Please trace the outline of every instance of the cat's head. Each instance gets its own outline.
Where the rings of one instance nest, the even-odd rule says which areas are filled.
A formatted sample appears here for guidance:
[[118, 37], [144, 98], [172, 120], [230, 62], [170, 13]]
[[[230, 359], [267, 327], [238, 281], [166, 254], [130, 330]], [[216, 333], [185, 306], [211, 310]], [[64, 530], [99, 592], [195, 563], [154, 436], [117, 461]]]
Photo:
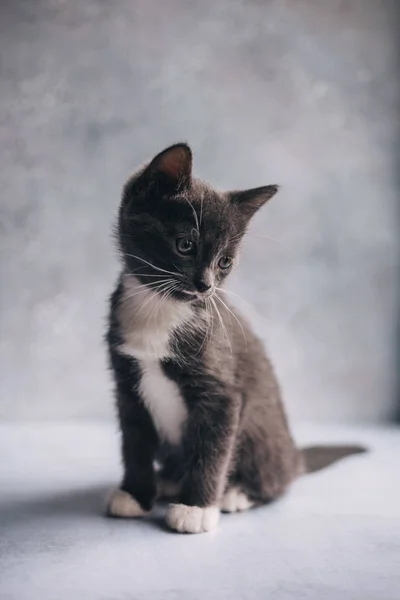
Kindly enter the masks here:
[[235, 264], [239, 244], [251, 218], [259, 208], [277, 192], [278, 186], [271, 185], [243, 191], [219, 192], [192, 176], [192, 153], [188, 145], [181, 143], [170, 147], [159, 154], [144, 168], [129, 179], [124, 188], [119, 215], [117, 236], [126, 271], [136, 276], [141, 283], [158, 292], [168, 294], [181, 301], [195, 301], [210, 296], [231, 271]]

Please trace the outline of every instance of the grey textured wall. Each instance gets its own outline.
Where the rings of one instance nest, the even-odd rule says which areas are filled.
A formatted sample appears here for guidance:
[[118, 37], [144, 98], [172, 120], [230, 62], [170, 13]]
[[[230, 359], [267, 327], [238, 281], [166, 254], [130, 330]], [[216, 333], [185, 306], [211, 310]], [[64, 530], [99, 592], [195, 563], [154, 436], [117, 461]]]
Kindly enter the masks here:
[[196, 172], [221, 188], [282, 183], [282, 192], [256, 219], [231, 287], [255, 308], [252, 320], [269, 347], [282, 382], [290, 414], [297, 418], [355, 420], [387, 418], [394, 409], [395, 343], [398, 279], [398, 221], [394, 156], [398, 121], [395, 1], [277, 0], [134, 1], [68, 0], [13, 1], [0, 3], [1, 107], [1, 216], [0, 413], [3, 418], [39, 418], [103, 416], [111, 414], [110, 382], [106, 373], [102, 334], [107, 297], [118, 271], [109, 233], [124, 178], [138, 164], [172, 142], [186, 139], [194, 146]]

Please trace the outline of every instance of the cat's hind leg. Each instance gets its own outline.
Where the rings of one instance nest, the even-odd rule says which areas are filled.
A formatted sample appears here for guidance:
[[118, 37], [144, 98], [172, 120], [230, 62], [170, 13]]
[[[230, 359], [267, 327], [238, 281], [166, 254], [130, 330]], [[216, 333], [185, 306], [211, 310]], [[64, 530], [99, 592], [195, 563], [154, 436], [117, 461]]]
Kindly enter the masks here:
[[243, 432], [235, 455], [235, 464], [229, 476], [227, 485], [220, 505], [223, 512], [236, 512], [246, 510], [251, 507], [270, 503], [283, 495], [292, 481], [298, 473], [298, 454], [290, 439], [282, 441], [269, 437], [260, 429], [254, 426], [251, 432], [247, 431]]
[[225, 492], [221, 500], [220, 505], [222, 512], [230, 513], [243, 511], [248, 509], [254, 506], [255, 502], [249, 498], [245, 491], [244, 491], [238, 486], [230, 486]]

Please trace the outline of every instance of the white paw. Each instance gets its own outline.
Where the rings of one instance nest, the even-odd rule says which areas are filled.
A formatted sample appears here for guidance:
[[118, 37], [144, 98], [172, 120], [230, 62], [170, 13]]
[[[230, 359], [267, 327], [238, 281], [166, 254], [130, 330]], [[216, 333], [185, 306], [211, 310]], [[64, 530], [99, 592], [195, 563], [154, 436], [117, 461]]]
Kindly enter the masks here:
[[148, 514], [130, 494], [120, 489], [116, 489], [111, 496], [108, 503], [108, 514], [111, 516], [125, 518], [132, 518], [144, 516]]
[[167, 524], [173, 529], [181, 533], [200, 533], [209, 531], [217, 526], [219, 519], [219, 508], [215, 506], [211, 506], [202, 508], [195, 506], [189, 506], [182, 504], [171, 504], [167, 512], [166, 519]]
[[249, 499], [247, 495], [238, 488], [232, 487], [226, 492], [221, 501], [220, 507], [223, 512], [229, 512], [229, 513], [241, 511], [246, 510], [254, 506], [254, 502]]

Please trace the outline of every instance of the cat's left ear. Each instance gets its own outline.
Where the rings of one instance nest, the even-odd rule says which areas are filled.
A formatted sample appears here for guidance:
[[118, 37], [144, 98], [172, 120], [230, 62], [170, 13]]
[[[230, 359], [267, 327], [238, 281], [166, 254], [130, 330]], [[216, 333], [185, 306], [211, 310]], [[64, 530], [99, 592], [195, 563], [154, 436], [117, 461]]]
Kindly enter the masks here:
[[261, 187], [249, 189], [244, 191], [238, 191], [230, 192], [229, 195], [231, 202], [236, 205], [250, 218], [251, 218], [256, 211], [260, 208], [278, 192], [279, 186], [277, 185], [270, 185]]

